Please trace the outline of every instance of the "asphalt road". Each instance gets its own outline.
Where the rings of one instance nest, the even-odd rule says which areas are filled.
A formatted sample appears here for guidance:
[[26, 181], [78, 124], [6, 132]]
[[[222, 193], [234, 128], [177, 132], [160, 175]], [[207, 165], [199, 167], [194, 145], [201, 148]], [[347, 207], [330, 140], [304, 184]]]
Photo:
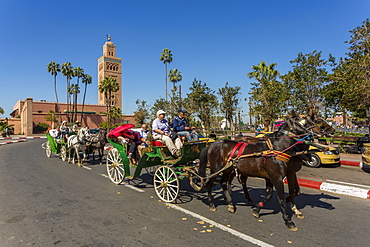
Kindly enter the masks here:
[[[306, 219], [293, 219], [300, 231], [295, 232], [290, 231], [285, 227], [275, 196], [261, 212], [261, 219], [256, 219], [251, 215], [251, 206], [246, 206], [240, 186], [235, 182], [233, 197], [237, 210], [235, 214], [229, 214], [219, 189], [215, 190], [218, 209], [215, 213], [208, 210], [205, 193], [195, 193], [189, 186], [187, 180], [182, 181], [180, 199], [174, 204], [169, 205], [159, 201], [154, 191], [150, 176], [145, 174], [128, 185], [114, 185], [105, 175], [105, 166], [95, 165], [87, 165], [83, 169], [62, 161], [58, 157], [47, 158], [40, 144], [46, 140], [35, 139], [20, 143], [0, 147], [0, 246], [163, 246], [324, 246], [367, 246], [370, 239], [367, 230], [370, 221], [369, 200], [327, 193], [307, 188], [302, 188], [302, 193], [296, 201]], [[251, 197], [257, 202], [264, 193], [264, 182], [257, 179], [248, 179]], [[336, 179], [336, 172], [343, 167], [315, 169], [315, 172], [323, 171]], [[350, 177], [358, 175], [355, 170], [345, 169]]]

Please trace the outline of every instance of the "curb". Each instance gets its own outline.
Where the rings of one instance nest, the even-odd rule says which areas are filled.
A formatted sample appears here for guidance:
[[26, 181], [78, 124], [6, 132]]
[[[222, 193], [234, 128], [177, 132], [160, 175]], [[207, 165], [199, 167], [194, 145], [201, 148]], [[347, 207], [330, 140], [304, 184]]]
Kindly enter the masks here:
[[[361, 198], [366, 199], [370, 199], [370, 186], [361, 185], [330, 180], [313, 178], [301, 176], [298, 176], [298, 182], [299, 186], [311, 188], [323, 191], [329, 192]], [[283, 183], [287, 183], [286, 177]]]
[[31, 136], [29, 137], [24, 136], [20, 137], [1, 137], [0, 140], [12, 140], [27, 139], [37, 139], [46, 138], [46, 136]]
[[361, 162], [357, 161], [349, 161], [341, 160], [340, 163], [342, 165], [355, 166], [360, 167]]
[[9, 144], [21, 142], [25, 142], [28, 140], [22, 140], [24, 139], [20, 140], [12, 141], [1, 143], [0, 144], [0, 145], [4, 145]]

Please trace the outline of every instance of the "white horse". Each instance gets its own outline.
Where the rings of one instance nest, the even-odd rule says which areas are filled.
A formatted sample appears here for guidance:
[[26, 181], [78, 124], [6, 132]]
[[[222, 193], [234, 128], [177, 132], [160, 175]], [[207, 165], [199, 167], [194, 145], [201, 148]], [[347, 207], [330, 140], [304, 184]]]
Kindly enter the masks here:
[[[83, 127], [78, 131], [77, 135], [73, 135], [68, 137], [68, 162], [70, 163], [72, 158], [72, 163], [75, 164], [75, 157], [77, 157], [78, 164], [79, 168], [82, 164], [87, 158], [86, 149], [86, 143], [90, 137], [90, 133], [88, 128], [87, 127]], [[81, 161], [79, 153], [81, 150], [83, 153], [83, 157], [82, 161]]]

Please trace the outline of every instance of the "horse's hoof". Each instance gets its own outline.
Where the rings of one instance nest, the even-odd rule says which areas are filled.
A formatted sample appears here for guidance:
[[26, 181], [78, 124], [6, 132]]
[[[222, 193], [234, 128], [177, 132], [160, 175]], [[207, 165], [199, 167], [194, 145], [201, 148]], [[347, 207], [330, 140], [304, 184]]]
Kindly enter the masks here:
[[302, 213], [300, 214], [296, 214], [296, 217], [300, 219], [304, 219], [304, 215]]
[[215, 206], [211, 206], [210, 208], [209, 206], [210, 211], [217, 211], [217, 208]]
[[231, 213], [235, 213], [235, 211], [236, 211], [234, 206], [232, 205], [228, 205], [228, 211]]
[[255, 218], [259, 218], [260, 217], [259, 212], [255, 209], [254, 208], [252, 212], [254, 213], [252, 213]]
[[288, 222], [287, 226], [289, 230], [294, 231], [298, 231], [298, 226], [297, 228], [293, 222], [289, 223]]
[[249, 206], [253, 206], [254, 204], [254, 202], [252, 201], [248, 201], [247, 205]]

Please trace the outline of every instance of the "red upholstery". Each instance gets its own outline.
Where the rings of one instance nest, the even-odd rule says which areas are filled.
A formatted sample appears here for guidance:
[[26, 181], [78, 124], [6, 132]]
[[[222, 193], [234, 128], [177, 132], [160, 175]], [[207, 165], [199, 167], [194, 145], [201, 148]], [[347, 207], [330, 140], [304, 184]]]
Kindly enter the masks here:
[[163, 146], [162, 142], [161, 141], [157, 141], [153, 140], [149, 143], [153, 146]]

